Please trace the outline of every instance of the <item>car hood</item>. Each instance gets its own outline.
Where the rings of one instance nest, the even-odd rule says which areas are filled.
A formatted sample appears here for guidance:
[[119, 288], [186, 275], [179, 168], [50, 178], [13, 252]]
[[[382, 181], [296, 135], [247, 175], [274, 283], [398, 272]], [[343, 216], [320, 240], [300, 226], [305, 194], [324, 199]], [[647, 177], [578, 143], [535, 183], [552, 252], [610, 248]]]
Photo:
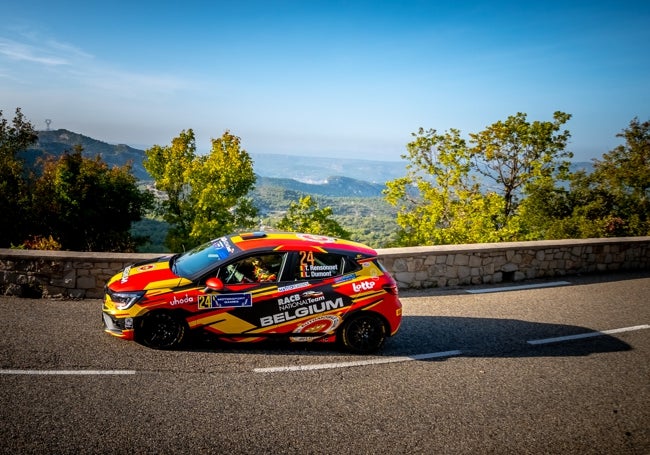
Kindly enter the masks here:
[[188, 279], [175, 275], [169, 267], [171, 256], [165, 256], [149, 261], [128, 266], [122, 271], [113, 276], [107, 284], [110, 289], [115, 292], [120, 292], [135, 291], [167, 288], [171, 288], [192, 283]]

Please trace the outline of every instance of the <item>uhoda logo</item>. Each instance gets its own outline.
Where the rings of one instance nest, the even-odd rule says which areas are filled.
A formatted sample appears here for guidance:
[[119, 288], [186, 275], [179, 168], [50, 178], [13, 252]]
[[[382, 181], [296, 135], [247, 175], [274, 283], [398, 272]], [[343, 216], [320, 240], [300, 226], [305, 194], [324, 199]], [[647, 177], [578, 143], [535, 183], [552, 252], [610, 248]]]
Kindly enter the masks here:
[[173, 299], [168, 303], [173, 306], [176, 305], [181, 305], [185, 304], [192, 303], [194, 302], [194, 298], [186, 293], [184, 297], [178, 298], [174, 295]]

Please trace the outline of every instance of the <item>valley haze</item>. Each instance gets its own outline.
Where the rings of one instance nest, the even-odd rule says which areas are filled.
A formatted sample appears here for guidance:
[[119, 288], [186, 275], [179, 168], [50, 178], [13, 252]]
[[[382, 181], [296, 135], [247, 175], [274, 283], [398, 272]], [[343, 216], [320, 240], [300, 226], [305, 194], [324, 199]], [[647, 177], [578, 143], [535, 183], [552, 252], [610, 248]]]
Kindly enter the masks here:
[[[253, 161], [254, 171], [260, 178], [257, 185], [273, 185], [304, 193], [331, 196], [341, 196], [376, 197], [381, 195], [386, 182], [405, 176], [407, 161], [390, 161], [303, 156], [286, 154], [249, 153]], [[38, 131], [38, 142], [24, 153], [28, 165], [33, 165], [38, 158], [46, 154], [58, 156], [67, 151], [71, 151], [75, 145], [82, 145], [83, 155], [90, 158], [99, 155], [110, 166], [121, 166], [131, 162], [133, 175], [141, 181], [151, 181], [150, 177], [143, 165], [145, 151], [122, 144], [111, 144], [63, 129]], [[573, 163], [573, 168], [591, 170], [593, 163], [585, 162]]]

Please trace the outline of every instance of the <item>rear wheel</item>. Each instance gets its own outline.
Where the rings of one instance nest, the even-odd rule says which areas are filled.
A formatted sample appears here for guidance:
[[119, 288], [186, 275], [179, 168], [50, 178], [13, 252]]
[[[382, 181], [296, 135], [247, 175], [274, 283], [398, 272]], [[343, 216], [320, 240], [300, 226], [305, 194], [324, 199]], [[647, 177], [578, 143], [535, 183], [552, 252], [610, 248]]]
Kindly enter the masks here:
[[382, 319], [377, 315], [373, 313], [362, 312], [352, 317], [345, 322], [340, 331], [340, 340], [343, 346], [349, 351], [361, 354], [366, 354], [374, 352], [381, 348], [386, 338], [386, 327]]
[[140, 325], [136, 331], [137, 340], [149, 347], [157, 349], [171, 349], [181, 345], [185, 336], [187, 329], [185, 322], [169, 312], [161, 311], [157, 311], [149, 314], [142, 318]]

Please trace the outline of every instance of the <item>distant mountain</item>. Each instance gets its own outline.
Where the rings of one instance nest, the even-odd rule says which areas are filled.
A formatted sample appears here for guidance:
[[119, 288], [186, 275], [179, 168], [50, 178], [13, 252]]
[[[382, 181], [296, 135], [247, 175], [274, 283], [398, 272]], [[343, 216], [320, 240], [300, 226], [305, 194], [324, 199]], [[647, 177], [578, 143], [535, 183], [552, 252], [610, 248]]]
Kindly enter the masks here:
[[395, 161], [379, 161], [360, 159], [334, 158], [275, 154], [249, 153], [254, 161], [255, 172], [261, 176], [278, 178], [293, 179], [307, 183], [322, 183], [334, 176], [342, 176], [382, 185], [386, 182], [404, 176], [406, 172], [406, 163]]
[[60, 156], [67, 151], [72, 151], [75, 145], [81, 145], [83, 149], [83, 156], [91, 158], [99, 155], [110, 166], [123, 166], [130, 161], [133, 175], [140, 180], [150, 180], [151, 178], [142, 165], [145, 156], [144, 151], [133, 148], [124, 144], [114, 145], [63, 129], [58, 130], [38, 131], [38, 142], [24, 153], [25, 158], [28, 165], [33, 165], [37, 159], [46, 155]]
[[575, 162], [570, 164], [570, 170], [573, 174], [573, 172], [581, 171], [582, 170], [589, 174], [594, 170], [594, 167], [593, 162]]
[[339, 176], [333, 176], [326, 179], [321, 183], [307, 183], [293, 179], [283, 178], [264, 177], [258, 175], [256, 186], [258, 191], [262, 192], [267, 188], [271, 188], [276, 187], [297, 193], [333, 197], [377, 197], [382, 196], [382, 191], [385, 187], [385, 184], [372, 183], [347, 177]]
[[[406, 162], [298, 156], [294, 155], [250, 153], [254, 164], [254, 171], [258, 176], [257, 187], [262, 188], [281, 188], [289, 192], [334, 197], [374, 197], [381, 196], [386, 182], [406, 175]], [[90, 158], [99, 155], [110, 166], [122, 166], [130, 161], [133, 175], [140, 180], [152, 180], [143, 165], [145, 155], [144, 151], [122, 144], [114, 145], [63, 129], [38, 132], [38, 142], [23, 154], [29, 166], [33, 165], [39, 157], [47, 155], [59, 156], [79, 144], [83, 147], [83, 155]], [[590, 173], [593, 169], [593, 164], [589, 162], [572, 163], [572, 171], [583, 169]]]
[[[273, 182], [273, 186], [283, 186], [296, 191], [327, 195], [335, 193], [339, 194], [348, 193], [352, 196], [373, 195], [380, 193], [384, 183], [404, 175], [405, 167], [402, 163], [354, 159], [335, 159], [320, 157], [309, 157], [290, 155], [250, 153], [254, 163], [254, 170], [259, 177], [275, 178], [280, 180]], [[94, 157], [98, 155], [110, 166], [122, 166], [130, 161], [134, 176], [140, 180], [152, 180], [142, 164], [145, 158], [144, 151], [122, 144], [116, 145], [97, 140], [65, 129], [38, 131], [38, 142], [24, 153], [28, 165], [32, 166], [38, 158], [47, 155], [59, 156], [67, 151], [71, 151], [75, 145], [82, 145], [84, 157]], [[271, 180], [263, 182], [271, 186]]]

